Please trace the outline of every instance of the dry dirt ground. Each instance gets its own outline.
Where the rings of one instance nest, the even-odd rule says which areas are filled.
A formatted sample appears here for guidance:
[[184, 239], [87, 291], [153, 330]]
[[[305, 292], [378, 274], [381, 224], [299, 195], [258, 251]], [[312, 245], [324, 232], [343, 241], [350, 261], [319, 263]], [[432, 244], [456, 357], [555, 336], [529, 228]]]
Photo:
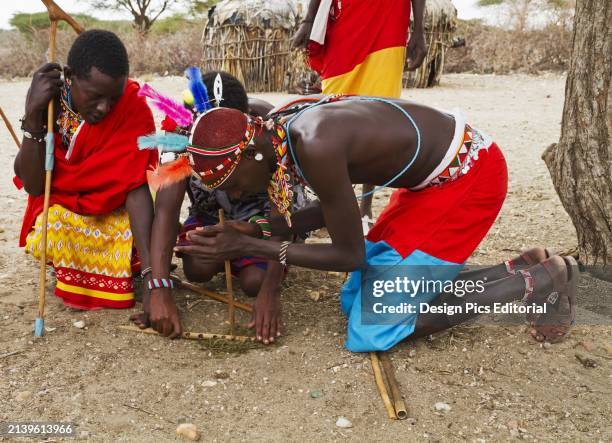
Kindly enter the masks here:
[[[0, 421], [52, 420], [76, 423], [78, 440], [107, 441], [174, 441], [177, 422], [194, 422], [206, 441], [501, 441], [516, 439], [539, 441], [611, 441], [611, 369], [610, 284], [597, 282], [585, 274], [581, 284], [579, 323], [565, 343], [544, 347], [529, 337], [522, 323], [494, 317], [427, 339], [399, 346], [392, 355], [411, 420], [389, 421], [377, 393], [368, 357], [344, 350], [345, 323], [338, 306], [339, 275], [292, 268], [283, 295], [287, 333], [276, 346], [252, 348], [182, 340], [170, 341], [152, 336], [118, 330], [131, 312], [111, 311], [84, 313], [66, 309], [49, 292], [46, 326], [52, 328], [43, 339], [33, 339], [37, 281], [36, 265], [16, 247], [25, 196], [11, 185], [15, 147], [5, 130], [0, 128], [0, 150], [5, 160], [0, 190]], [[574, 231], [554, 191], [540, 156], [543, 149], [558, 139], [565, 79], [558, 77], [448, 75], [440, 88], [404, 92], [406, 97], [443, 108], [463, 107], [477, 127], [492, 133], [508, 157], [511, 189], [499, 219], [471, 261], [480, 264], [494, 264], [531, 245], [548, 245], [564, 251], [575, 246]], [[226, 330], [224, 306], [209, 300], [197, 303], [196, 295], [177, 290], [177, 298], [187, 329], [217, 332]], [[16, 126], [22, 112], [27, 81], [0, 83], [0, 103]], [[185, 84], [181, 78], [153, 79], [153, 85], [168, 93], [179, 94]], [[340, 415], [352, 420], [353, 429], [340, 429], [334, 425]], [[452, 407], [449, 412], [436, 412], [434, 403], [443, 401]], [[585, 367], [575, 355], [593, 360], [595, 367]], [[387, 193], [376, 199], [378, 211], [386, 201]], [[284, 96], [263, 95], [265, 99], [278, 103]], [[72, 323], [83, 319], [87, 328], [78, 330]], [[222, 290], [222, 278], [210, 285]], [[311, 391], [320, 391], [321, 397], [312, 398]]]

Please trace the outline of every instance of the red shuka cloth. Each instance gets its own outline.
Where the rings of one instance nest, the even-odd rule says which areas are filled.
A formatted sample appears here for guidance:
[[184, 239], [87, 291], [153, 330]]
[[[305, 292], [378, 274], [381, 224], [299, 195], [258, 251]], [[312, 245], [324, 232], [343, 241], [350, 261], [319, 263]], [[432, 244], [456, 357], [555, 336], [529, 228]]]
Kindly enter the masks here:
[[[83, 215], [101, 215], [106, 214], [124, 205], [129, 192], [147, 182], [146, 171], [157, 163], [157, 150], [140, 151], [137, 146], [137, 137], [155, 132], [155, 125], [152, 113], [147, 104], [145, 98], [137, 95], [140, 87], [136, 81], [128, 80], [123, 96], [104, 119], [98, 124], [92, 125], [85, 123], [81, 128], [77, 136], [72, 154], [69, 160], [65, 158], [67, 150], [63, 145], [59, 134], [55, 132], [55, 162], [51, 188], [50, 205], [58, 204], [73, 212]], [[27, 235], [33, 227], [36, 219], [43, 209], [44, 196], [29, 196], [21, 230], [20, 247], [25, 246]]]
[[350, 72], [358, 65], [364, 61], [369, 54], [384, 49], [395, 47], [404, 47], [407, 42], [410, 22], [411, 6], [410, 0], [334, 0], [333, 9], [337, 17], [328, 19], [325, 41], [323, 45], [310, 41], [308, 47], [310, 64], [313, 70], [317, 71], [323, 79], [329, 78]]

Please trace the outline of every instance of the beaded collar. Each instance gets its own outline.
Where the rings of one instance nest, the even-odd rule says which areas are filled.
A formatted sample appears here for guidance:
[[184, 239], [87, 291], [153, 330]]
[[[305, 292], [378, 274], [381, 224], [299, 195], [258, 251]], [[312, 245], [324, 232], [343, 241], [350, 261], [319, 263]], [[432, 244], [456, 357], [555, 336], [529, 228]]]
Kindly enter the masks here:
[[74, 136], [83, 120], [82, 116], [73, 110], [70, 82], [66, 81], [61, 89], [60, 100], [60, 110], [57, 121], [59, 132], [62, 138], [62, 143], [65, 148], [69, 148], [69, 147]]

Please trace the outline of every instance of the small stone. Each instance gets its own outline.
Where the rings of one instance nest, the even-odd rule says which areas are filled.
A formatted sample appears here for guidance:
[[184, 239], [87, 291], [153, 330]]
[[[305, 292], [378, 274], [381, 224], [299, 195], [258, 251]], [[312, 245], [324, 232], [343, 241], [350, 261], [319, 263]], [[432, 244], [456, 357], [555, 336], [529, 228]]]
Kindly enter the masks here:
[[52, 327], [45, 327], [45, 331], [48, 332], [52, 332], [56, 330], [58, 328]]
[[25, 401], [31, 397], [32, 393], [29, 391], [24, 391], [17, 393], [15, 397], [17, 401]]
[[73, 326], [79, 329], [81, 329], [85, 328], [85, 322], [82, 320], [80, 320], [73, 323]]
[[320, 292], [316, 291], [310, 291], [309, 294], [309, 298], [314, 301], [317, 302], [320, 298]]
[[88, 431], [84, 430], [80, 432], [80, 437], [82, 438], [86, 438], [90, 436], [88, 435], [90, 435]]
[[438, 411], [448, 412], [449, 411], [452, 409], [451, 406], [446, 403], [442, 402], [437, 402], [436, 404], [435, 402], [434, 408]]
[[218, 371], [215, 371], [214, 376], [217, 379], [226, 379], [230, 378], [230, 374], [226, 372], [220, 370], [216, 370]]
[[610, 344], [606, 344], [608, 345], [605, 345], [606, 353], [607, 351], [608, 355], [612, 355], [612, 345]]
[[579, 361], [585, 368], [595, 368], [597, 367], [597, 363], [595, 360], [585, 356], [579, 353], [576, 353], [575, 356]]
[[410, 358], [412, 358], [416, 357], [416, 351], [415, 349], [411, 349], [408, 354], [409, 359]]
[[208, 388], [213, 387], [217, 385], [217, 381], [212, 380], [209, 380], [202, 382], [202, 386]]
[[518, 429], [519, 425], [518, 421], [514, 420], [509, 420], [507, 424], [508, 429]]
[[542, 345], [543, 348], [546, 349], [550, 349], [552, 345], [548, 342], [544, 342]]
[[593, 351], [595, 348], [595, 346], [593, 342], [586, 340], [585, 340], [580, 343], [583, 348], [588, 352], [593, 352]]
[[342, 428], [352, 428], [353, 425], [351, 421], [345, 417], [339, 417], [336, 422], [336, 426]]
[[183, 423], [178, 426], [176, 430], [176, 434], [184, 439], [191, 441], [199, 441], [201, 435], [197, 428], [194, 424], [190, 423]]
[[315, 390], [310, 392], [310, 397], [314, 399], [322, 397], [322, 392], [318, 390]]

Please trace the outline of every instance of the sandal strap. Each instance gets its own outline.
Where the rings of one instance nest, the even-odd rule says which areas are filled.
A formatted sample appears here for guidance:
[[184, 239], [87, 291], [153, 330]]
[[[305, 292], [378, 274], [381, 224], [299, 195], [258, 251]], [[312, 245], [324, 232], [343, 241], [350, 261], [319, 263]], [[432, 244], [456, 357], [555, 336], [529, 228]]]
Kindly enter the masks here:
[[533, 299], [534, 295], [534, 278], [528, 270], [517, 270], [523, 276], [525, 283], [525, 292], [522, 301], [524, 303], [529, 303]]
[[511, 275], [515, 275], [516, 273], [516, 269], [513, 260], [509, 259], [504, 262], [505, 268], [506, 266], [506, 271]]

